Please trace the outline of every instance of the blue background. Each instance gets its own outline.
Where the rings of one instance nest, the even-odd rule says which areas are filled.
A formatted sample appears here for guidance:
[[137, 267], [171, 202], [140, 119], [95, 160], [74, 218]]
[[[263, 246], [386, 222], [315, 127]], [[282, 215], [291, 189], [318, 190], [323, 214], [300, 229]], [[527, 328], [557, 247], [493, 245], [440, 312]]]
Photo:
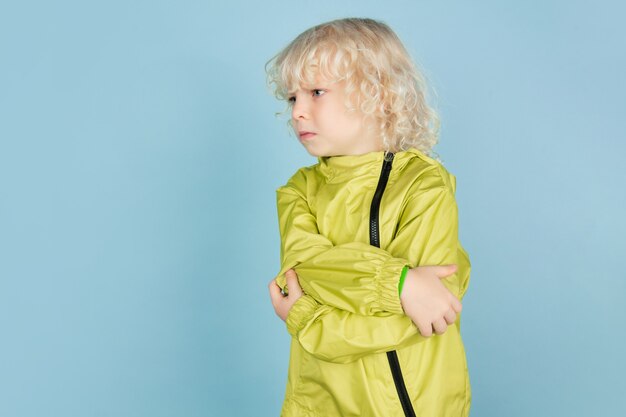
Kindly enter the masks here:
[[562, 416], [625, 415], [625, 221], [626, 61], [624, 7], [618, 1], [442, 2], [410, 1], [266, 1], [262, 2], [110, 1], [2, 2], [0, 12], [0, 416], [279, 416], [286, 381], [289, 336], [270, 304], [266, 285], [279, 269], [279, 243], [274, 191], [299, 167], [315, 163], [274, 113], [284, 108], [265, 87], [264, 63], [304, 29], [327, 20], [350, 16], [380, 18], [397, 32], [436, 90], [442, 121], [440, 144], [435, 148], [457, 181], [461, 241], [472, 259], [472, 278], [464, 303], [463, 329], [473, 393], [472, 416]]

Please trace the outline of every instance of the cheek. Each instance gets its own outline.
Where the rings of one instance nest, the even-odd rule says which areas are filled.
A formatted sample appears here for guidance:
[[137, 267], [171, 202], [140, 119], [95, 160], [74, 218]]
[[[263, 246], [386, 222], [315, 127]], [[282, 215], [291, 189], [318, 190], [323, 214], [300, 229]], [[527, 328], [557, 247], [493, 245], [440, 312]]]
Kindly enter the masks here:
[[344, 131], [353, 133], [354, 134], [361, 132], [363, 129], [363, 123], [362, 119], [358, 117], [353, 114], [343, 116], [341, 124]]
[[352, 127], [355, 125], [356, 119], [351, 116], [352, 115], [347, 114], [345, 108], [341, 107], [335, 107], [328, 115], [327, 119], [331, 121], [332, 126], [339, 128], [340, 126], [342, 130], [352, 130]]

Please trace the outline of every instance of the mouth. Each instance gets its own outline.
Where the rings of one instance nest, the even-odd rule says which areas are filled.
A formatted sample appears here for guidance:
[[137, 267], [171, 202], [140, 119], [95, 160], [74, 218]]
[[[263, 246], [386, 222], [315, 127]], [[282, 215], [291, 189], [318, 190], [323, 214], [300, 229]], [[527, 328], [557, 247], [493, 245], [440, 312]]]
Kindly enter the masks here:
[[302, 131], [298, 133], [300, 140], [307, 140], [312, 138], [317, 134], [315, 133], [306, 131]]

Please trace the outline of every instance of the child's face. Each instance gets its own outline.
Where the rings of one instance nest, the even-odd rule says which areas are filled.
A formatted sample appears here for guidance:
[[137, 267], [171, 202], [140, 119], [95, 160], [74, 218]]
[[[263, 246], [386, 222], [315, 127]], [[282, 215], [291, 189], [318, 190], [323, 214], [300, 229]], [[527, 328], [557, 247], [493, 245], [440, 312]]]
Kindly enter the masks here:
[[[371, 123], [366, 123], [363, 115], [360, 111], [348, 113], [344, 104], [346, 99], [345, 86], [345, 79], [337, 83], [331, 83], [317, 76], [315, 85], [309, 86], [300, 86], [299, 90], [290, 94], [289, 99], [292, 105], [292, 126], [300, 141], [310, 154], [316, 156], [355, 155], [382, 150], [382, 140], [376, 130]], [[303, 132], [311, 132], [314, 134], [302, 135]]]

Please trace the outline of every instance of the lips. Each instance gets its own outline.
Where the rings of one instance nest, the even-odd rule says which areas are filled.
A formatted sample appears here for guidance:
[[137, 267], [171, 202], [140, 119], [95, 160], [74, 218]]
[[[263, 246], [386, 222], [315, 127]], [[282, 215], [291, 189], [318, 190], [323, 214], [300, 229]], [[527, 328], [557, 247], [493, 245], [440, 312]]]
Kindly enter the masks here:
[[307, 131], [300, 131], [298, 132], [300, 139], [308, 139], [313, 137], [317, 134], [316, 133]]

